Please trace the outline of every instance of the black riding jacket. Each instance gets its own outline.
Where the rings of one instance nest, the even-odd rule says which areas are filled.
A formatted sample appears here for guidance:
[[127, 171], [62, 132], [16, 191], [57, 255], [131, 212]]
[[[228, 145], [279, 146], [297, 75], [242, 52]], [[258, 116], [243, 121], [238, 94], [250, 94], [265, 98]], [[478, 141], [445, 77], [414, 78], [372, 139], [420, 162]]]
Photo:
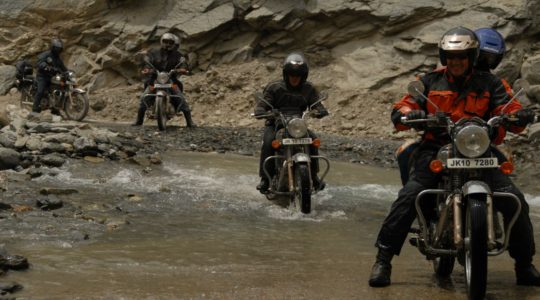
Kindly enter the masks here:
[[[38, 55], [36, 66], [37, 70], [37, 75], [45, 77], [51, 77], [55, 75], [58, 71], [63, 72], [68, 71], [64, 64], [62, 60], [59, 56], [55, 55], [49, 50]], [[51, 58], [51, 63], [47, 62], [48, 58]]]

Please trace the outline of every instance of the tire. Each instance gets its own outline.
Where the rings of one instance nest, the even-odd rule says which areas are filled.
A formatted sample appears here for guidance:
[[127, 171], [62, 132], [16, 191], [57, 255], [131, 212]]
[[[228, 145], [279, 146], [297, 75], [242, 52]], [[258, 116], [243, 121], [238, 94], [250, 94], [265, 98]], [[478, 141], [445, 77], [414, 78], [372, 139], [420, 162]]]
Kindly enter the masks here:
[[82, 121], [86, 116], [88, 112], [89, 108], [89, 102], [88, 97], [86, 93], [71, 93], [71, 97], [67, 97], [64, 104], [64, 111], [68, 119], [78, 121]]
[[465, 218], [465, 271], [467, 290], [469, 299], [484, 299], [486, 290], [487, 276], [487, 228], [486, 203], [474, 198], [469, 198], [467, 204]]
[[156, 116], [159, 130], [163, 131], [166, 130], [167, 117], [165, 104], [164, 102], [164, 98], [160, 96], [156, 96], [155, 102], [156, 108]]
[[308, 215], [311, 211], [311, 195], [310, 172], [307, 164], [298, 164], [294, 166], [294, 171], [296, 190], [294, 197], [294, 202], [297, 209], [300, 209], [301, 212]]

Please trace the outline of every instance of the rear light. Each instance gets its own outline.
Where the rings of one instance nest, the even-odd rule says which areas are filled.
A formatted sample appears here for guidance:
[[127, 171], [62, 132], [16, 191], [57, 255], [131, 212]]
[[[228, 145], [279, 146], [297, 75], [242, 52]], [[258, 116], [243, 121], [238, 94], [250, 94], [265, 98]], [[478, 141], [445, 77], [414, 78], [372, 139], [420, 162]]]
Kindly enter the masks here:
[[277, 149], [279, 149], [281, 146], [281, 142], [278, 140], [273, 140], [272, 143], [272, 148]]
[[319, 148], [321, 144], [321, 140], [319, 138], [315, 138], [314, 140], [313, 138], [312, 145], [313, 146], [316, 148]]
[[443, 165], [442, 161], [438, 160], [434, 160], [432, 161], [431, 161], [429, 166], [431, 171], [434, 173], [439, 173], [444, 169], [444, 165]]
[[503, 174], [508, 175], [512, 173], [514, 169], [514, 167], [513, 163], [509, 162], [510, 161], [506, 161], [502, 163], [499, 168]]

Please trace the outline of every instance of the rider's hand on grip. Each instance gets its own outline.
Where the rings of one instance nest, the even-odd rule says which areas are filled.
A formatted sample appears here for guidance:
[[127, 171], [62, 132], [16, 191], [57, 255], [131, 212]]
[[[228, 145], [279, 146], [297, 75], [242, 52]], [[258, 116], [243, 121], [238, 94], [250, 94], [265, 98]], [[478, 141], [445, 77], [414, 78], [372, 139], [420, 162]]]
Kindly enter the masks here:
[[519, 120], [516, 123], [517, 126], [524, 127], [531, 123], [535, 122], [535, 112], [530, 109], [521, 109], [515, 113], [515, 117]]
[[[422, 110], [411, 110], [406, 116], [407, 120], [410, 121], [425, 119], [426, 117], [426, 113]], [[419, 130], [423, 129], [425, 124], [421, 123], [416, 123], [412, 122], [414, 123], [408, 123], [407, 125], [418, 130]]]

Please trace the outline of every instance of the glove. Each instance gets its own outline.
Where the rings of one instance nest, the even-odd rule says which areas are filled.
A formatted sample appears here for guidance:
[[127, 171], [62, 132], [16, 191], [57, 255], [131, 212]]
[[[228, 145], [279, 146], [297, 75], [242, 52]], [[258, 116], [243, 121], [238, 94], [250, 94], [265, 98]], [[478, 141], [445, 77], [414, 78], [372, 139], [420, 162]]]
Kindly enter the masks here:
[[264, 108], [260, 107], [256, 107], [258, 108], [255, 108], [254, 114], [255, 116], [262, 115], [266, 114], [267, 112]]
[[329, 115], [328, 111], [325, 109], [321, 109], [320, 111], [319, 109], [315, 115], [316, 118], [320, 119], [324, 117]]
[[169, 73], [169, 76], [172, 78], [176, 77], [178, 73], [177, 71], [173, 69], [173, 71], [172, 69]]
[[516, 123], [516, 125], [520, 127], [524, 127], [531, 123], [533, 123], [535, 119], [535, 112], [530, 109], [521, 109], [515, 113], [515, 117], [519, 119]]
[[412, 110], [406, 115], [408, 120], [412, 120], [425, 119], [426, 117], [426, 113], [422, 110]]
[[[408, 120], [414, 120], [425, 119], [426, 117], [426, 113], [422, 110], [411, 110], [406, 116]], [[411, 123], [407, 125], [417, 130], [423, 130], [425, 125], [426, 124], [420, 123]]]

